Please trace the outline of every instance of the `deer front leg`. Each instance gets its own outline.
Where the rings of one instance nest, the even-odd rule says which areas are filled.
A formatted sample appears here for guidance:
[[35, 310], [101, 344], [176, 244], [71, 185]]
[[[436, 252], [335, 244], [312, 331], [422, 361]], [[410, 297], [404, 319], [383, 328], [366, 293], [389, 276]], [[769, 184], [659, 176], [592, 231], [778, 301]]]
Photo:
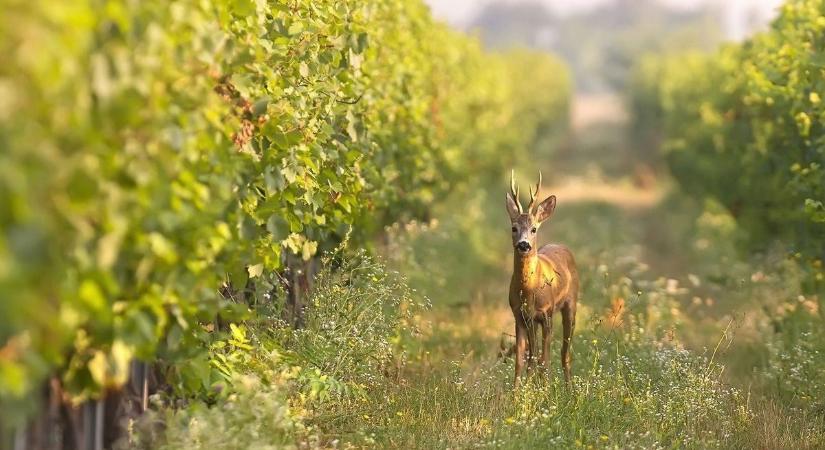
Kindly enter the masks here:
[[514, 385], [517, 389], [520, 384], [520, 380], [525, 360], [525, 355], [527, 348], [527, 329], [524, 323], [517, 317], [515, 321], [516, 348], [515, 355], [515, 376]]
[[542, 322], [542, 350], [540, 360], [539, 362], [542, 367], [546, 367], [548, 359], [549, 345], [552, 340], [553, 330], [552, 315], [546, 313]]
[[530, 374], [532, 369], [539, 357], [537, 345], [538, 344], [537, 327], [535, 321], [531, 318], [526, 319], [527, 341], [528, 344], [527, 349], [527, 373]]

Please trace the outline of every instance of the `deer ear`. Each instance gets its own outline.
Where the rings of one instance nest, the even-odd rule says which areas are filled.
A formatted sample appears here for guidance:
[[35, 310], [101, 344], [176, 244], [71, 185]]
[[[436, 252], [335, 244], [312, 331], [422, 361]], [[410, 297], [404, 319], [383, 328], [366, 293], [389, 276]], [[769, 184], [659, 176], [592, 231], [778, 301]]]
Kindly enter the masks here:
[[517, 205], [510, 193], [506, 193], [506, 208], [509, 215], [511, 221], [515, 221], [519, 217], [520, 213]]
[[533, 215], [536, 221], [540, 223], [545, 221], [551, 217], [553, 213], [556, 206], [556, 198], [553, 194], [536, 206]]

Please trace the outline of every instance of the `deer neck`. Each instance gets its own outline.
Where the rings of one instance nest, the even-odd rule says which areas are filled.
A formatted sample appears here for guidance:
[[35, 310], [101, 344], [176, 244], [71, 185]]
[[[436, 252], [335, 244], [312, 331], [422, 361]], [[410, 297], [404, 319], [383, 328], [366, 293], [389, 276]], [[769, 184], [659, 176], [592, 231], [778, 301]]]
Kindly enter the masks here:
[[526, 254], [521, 254], [516, 250], [514, 254], [514, 268], [513, 275], [519, 286], [523, 289], [529, 289], [535, 284], [534, 281], [538, 279], [539, 259], [535, 250], [532, 250]]

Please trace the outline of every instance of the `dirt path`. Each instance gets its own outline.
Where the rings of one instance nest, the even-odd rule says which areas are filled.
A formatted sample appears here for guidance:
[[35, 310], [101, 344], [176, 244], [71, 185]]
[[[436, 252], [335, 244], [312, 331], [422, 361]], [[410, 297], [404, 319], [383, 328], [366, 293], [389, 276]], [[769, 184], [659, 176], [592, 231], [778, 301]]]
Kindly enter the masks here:
[[659, 185], [649, 188], [642, 188], [635, 186], [628, 182], [587, 179], [583, 177], [570, 177], [563, 182], [547, 188], [547, 192], [551, 192], [559, 198], [563, 198], [566, 202], [577, 203], [599, 202], [626, 209], [648, 209], [658, 204], [666, 191]]
[[574, 132], [581, 132], [594, 125], [606, 123], [614, 123], [623, 124], [627, 123], [629, 117], [620, 97], [616, 95], [608, 94], [578, 94], [574, 97], [571, 109], [571, 125]]

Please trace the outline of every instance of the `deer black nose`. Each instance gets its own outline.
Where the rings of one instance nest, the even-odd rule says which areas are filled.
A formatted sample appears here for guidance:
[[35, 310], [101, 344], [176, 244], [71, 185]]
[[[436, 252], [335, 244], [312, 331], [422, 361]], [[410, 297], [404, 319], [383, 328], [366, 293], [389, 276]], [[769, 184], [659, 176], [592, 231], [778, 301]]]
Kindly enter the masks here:
[[525, 241], [519, 241], [516, 246], [519, 251], [526, 252], [530, 250], [531, 246], [529, 242]]

